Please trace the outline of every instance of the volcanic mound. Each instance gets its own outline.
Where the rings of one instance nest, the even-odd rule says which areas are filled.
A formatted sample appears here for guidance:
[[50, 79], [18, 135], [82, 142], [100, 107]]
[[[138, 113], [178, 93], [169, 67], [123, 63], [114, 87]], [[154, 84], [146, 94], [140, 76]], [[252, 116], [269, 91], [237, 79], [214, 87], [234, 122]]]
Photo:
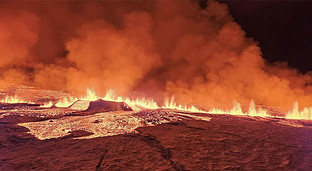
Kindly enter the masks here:
[[116, 111], [120, 110], [125, 111], [132, 111], [131, 107], [129, 107], [126, 103], [122, 102], [106, 101], [101, 99], [97, 99], [99, 100], [93, 101], [79, 100], [75, 102], [70, 106], [69, 105], [69, 109], [76, 110], [82, 110], [90, 112], [99, 112]]

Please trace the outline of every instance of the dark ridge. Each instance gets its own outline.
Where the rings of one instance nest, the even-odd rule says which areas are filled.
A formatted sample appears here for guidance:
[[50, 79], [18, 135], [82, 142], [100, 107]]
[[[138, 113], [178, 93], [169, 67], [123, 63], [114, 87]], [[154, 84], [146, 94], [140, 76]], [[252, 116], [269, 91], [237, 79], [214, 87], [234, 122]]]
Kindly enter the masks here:
[[36, 104], [22, 103], [15, 103], [11, 104], [4, 103], [0, 104], [0, 108], [3, 110], [7, 110], [22, 109], [32, 109], [36, 108], [40, 106], [40, 104]]
[[43, 118], [37, 117], [21, 116], [15, 115], [11, 115], [9, 116], [5, 116], [5, 117], [0, 119], [0, 123], [3, 124], [13, 124], [29, 122], [35, 122], [47, 120], [53, 118], [51, 117], [47, 117]]
[[98, 100], [90, 102], [89, 106], [86, 111], [91, 112], [93, 111], [98, 112], [116, 111], [120, 110], [127, 111], [132, 111], [132, 110], [126, 103], [122, 102], [105, 101], [101, 99]]

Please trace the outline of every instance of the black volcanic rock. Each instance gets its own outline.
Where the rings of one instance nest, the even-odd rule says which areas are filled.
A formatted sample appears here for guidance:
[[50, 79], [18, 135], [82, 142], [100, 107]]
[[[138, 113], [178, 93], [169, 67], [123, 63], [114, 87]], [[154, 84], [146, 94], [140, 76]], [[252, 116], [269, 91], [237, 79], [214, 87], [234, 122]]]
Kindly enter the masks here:
[[126, 103], [122, 102], [104, 101], [106, 100], [98, 99], [100, 100], [92, 101], [89, 104], [89, 106], [86, 111], [104, 112], [111, 111], [123, 110], [124, 111], [132, 111], [131, 107], [129, 107]]
[[83, 130], [74, 130], [76, 131], [71, 131], [69, 132], [70, 134], [62, 138], [72, 138], [81, 137], [88, 136], [93, 134], [94, 133]]
[[38, 104], [21, 103], [1, 103], [0, 105], [0, 109], [5, 110], [23, 109], [35, 109], [41, 106]]
[[[279, 124], [270, 118], [266, 119], [249, 118], [226, 115], [208, 115], [212, 118], [209, 122], [198, 120], [183, 119], [178, 122], [137, 128], [135, 133], [87, 139], [79, 139], [75, 137], [82, 137], [90, 135], [88, 131], [78, 129], [70, 132], [69, 136], [44, 140], [40, 140], [28, 133], [29, 129], [13, 124], [6, 124], [0, 123], [0, 171], [27, 170], [147, 170], [311, 170], [312, 162], [312, 134], [311, 127], [295, 127]], [[147, 111], [137, 114], [140, 116], [157, 117], [156, 113], [166, 113], [158, 111]], [[199, 116], [208, 114], [195, 114]]]

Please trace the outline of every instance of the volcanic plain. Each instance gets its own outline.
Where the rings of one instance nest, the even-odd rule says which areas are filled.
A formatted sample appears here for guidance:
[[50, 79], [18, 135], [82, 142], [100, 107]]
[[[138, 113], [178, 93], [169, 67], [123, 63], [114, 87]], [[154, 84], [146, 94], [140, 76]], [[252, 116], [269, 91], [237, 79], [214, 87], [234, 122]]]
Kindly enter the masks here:
[[181, 111], [164, 109], [133, 111], [126, 103], [98, 100], [96, 101], [77, 101], [71, 106], [62, 108], [58, 107], [43, 107], [38, 104], [18, 103], [1, 103], [0, 128], [0, 170], [6, 171], [15, 170], [144, 170], [308, 170], [312, 168], [312, 121], [289, 120], [278, 118], [268, 118], [199, 113], [189, 113]]

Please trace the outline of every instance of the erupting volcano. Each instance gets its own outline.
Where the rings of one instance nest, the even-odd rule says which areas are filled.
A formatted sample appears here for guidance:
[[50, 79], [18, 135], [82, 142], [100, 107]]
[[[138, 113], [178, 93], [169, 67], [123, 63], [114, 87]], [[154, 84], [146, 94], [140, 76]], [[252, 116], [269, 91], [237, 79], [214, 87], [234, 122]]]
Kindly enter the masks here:
[[[91, 1], [73, 2], [58, 2], [0, 2], [0, 131], [0, 170], [113, 170], [211, 170], [300, 169], [307, 170], [312, 167], [312, 74], [287, 65], [286, 61], [269, 61], [262, 56], [261, 43], [248, 36], [242, 28], [231, 15], [227, 4], [214, 1]], [[271, 4], [267, 2], [258, 8]]]

